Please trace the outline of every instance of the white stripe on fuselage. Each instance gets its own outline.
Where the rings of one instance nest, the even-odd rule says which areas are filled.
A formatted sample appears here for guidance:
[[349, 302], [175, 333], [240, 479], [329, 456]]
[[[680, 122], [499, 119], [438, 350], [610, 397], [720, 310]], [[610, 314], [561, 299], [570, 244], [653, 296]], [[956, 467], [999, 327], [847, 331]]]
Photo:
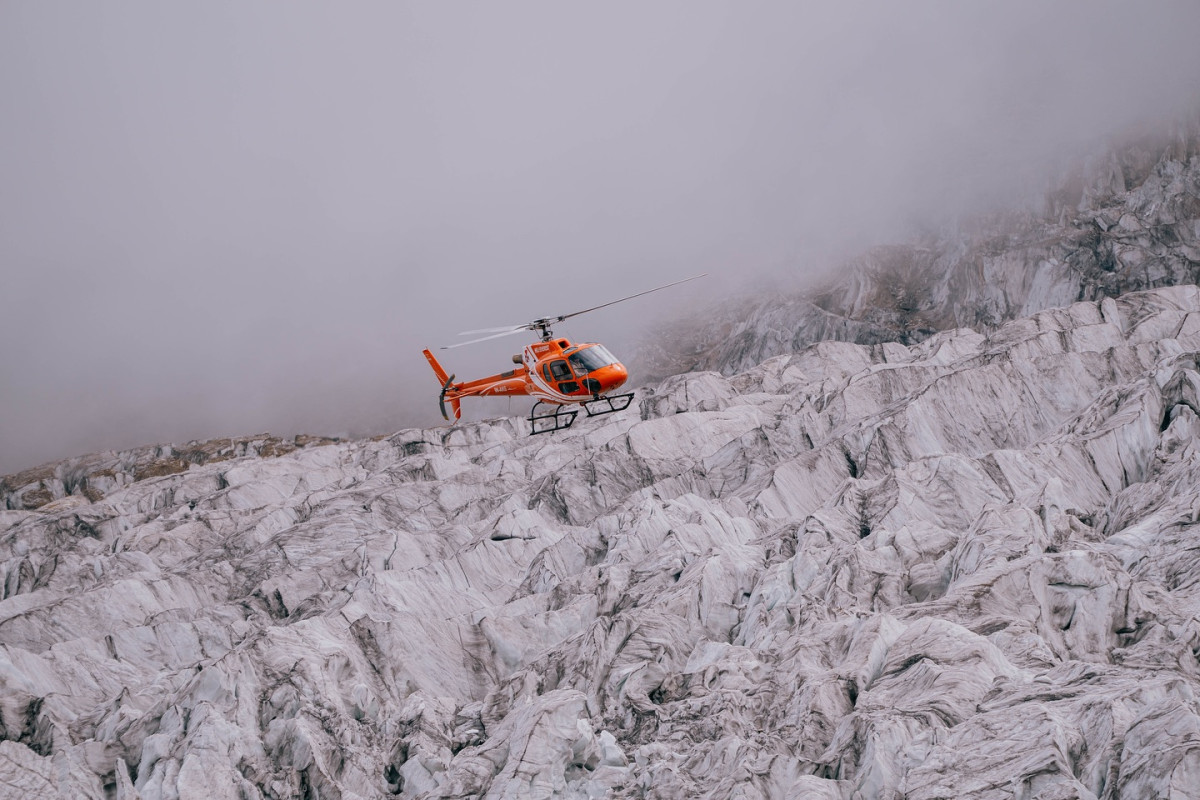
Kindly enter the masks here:
[[585, 397], [573, 397], [560, 392], [551, 385], [546, 383], [538, 369], [538, 361], [527, 347], [525, 354], [526, 373], [530, 382], [529, 395], [541, 400], [561, 404], [577, 403], [591, 398]]

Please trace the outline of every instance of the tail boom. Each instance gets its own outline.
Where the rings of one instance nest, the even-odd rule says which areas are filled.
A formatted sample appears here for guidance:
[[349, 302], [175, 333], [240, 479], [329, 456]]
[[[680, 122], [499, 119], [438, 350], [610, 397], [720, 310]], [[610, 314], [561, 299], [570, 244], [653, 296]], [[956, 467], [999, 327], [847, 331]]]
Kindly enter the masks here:
[[439, 398], [439, 407], [444, 418], [450, 420], [445, 408], [445, 401], [449, 401], [456, 422], [461, 419], [460, 398], [470, 396], [507, 396], [528, 394], [524, 370], [517, 369], [473, 381], [454, 383], [454, 375], [448, 374], [430, 351], [426, 348], [423, 352], [442, 386]]

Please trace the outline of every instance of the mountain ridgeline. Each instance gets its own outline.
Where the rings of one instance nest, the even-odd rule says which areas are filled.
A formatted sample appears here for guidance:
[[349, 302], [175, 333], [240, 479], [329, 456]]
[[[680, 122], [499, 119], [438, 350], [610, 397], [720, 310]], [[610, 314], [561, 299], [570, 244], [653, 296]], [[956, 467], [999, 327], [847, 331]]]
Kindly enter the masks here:
[[982, 216], [942, 233], [929, 233], [913, 243], [877, 247], [842, 267], [834, 281], [805, 293], [749, 297], [664, 326], [641, 353], [644, 372], [657, 379], [689, 370], [714, 370], [730, 375], [749, 369], [772, 356], [799, 351], [816, 341], [837, 340], [863, 344], [920, 342], [939, 331], [962, 327], [984, 330], [1044, 309], [1151, 288], [1198, 283], [1200, 273], [1200, 119], [1079, 162], [1044, 195], [1039, 209]]

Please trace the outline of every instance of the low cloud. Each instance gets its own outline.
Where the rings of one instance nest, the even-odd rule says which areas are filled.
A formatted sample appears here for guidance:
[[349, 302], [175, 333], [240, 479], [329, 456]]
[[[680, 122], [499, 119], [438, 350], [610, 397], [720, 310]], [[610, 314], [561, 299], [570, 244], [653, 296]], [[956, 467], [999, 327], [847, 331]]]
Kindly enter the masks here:
[[[568, 312], [701, 271], [711, 278], [567, 322], [561, 332], [627, 350], [656, 318], [761, 281], [800, 281], [855, 251], [966, 212], [1022, 201], [1069, 155], [1095, 148], [1132, 126], [1193, 110], [1200, 76], [1200, 6], [1192, 2], [951, 3], [359, 4], [77, 4], [14, 2], [0, 6], [0, 94], [7, 122], [0, 154], [0, 338], [6, 345], [0, 385], [0, 473], [91, 450], [257, 432], [368, 433], [437, 422], [435, 380], [419, 353], [423, 346], [453, 343], [456, 332]], [[501, 370], [522, 342], [516, 337], [447, 353], [459, 377]]]

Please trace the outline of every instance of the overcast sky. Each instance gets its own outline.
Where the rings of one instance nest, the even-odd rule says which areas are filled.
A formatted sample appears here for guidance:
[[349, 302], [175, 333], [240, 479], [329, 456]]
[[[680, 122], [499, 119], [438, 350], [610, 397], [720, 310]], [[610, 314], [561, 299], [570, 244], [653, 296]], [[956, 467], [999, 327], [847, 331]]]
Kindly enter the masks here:
[[[573, 320], [558, 332], [626, 352], [653, 317], [780, 275], [793, 282], [852, 252], [969, 208], [1011, 201], [1065, 153], [1080, 152], [1141, 120], [1162, 118], [1194, 104], [1200, 80], [1200, 2], [660, 2], [192, 3], [5, 0], [0, 15], [0, 474], [92, 450], [260, 432], [375, 433], [436, 421], [437, 382], [419, 354], [422, 347], [453, 343], [456, 332], [565, 313], [706, 270], [709, 279]], [[444, 354], [460, 378], [504, 369], [524, 340], [514, 337]]]

